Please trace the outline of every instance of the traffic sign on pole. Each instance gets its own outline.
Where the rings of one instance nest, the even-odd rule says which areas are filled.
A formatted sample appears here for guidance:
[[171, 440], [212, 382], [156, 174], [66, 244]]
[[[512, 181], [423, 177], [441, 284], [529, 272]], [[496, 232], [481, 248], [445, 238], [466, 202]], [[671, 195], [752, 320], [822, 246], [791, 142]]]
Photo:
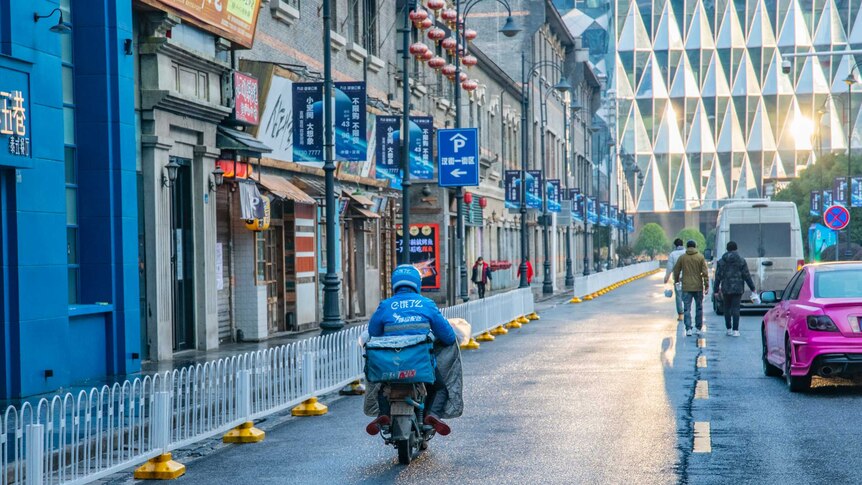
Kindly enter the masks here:
[[442, 129], [437, 131], [438, 140], [438, 184], [442, 187], [456, 187], [479, 186], [479, 167], [478, 134], [477, 128], [460, 128], [458, 129]]
[[825, 210], [823, 216], [824, 224], [830, 229], [838, 231], [845, 229], [850, 224], [850, 215], [849, 211], [846, 207], [839, 205], [832, 205]]

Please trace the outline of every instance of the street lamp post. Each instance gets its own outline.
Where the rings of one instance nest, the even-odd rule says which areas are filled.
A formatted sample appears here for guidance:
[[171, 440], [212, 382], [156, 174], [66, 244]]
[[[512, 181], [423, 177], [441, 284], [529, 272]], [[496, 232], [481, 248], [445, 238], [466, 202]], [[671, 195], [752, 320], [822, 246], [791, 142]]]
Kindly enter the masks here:
[[[529, 286], [526, 279], [527, 263], [528, 258], [526, 224], [526, 179], [528, 151], [527, 122], [526, 118], [529, 107], [528, 97], [530, 90], [532, 76], [541, 68], [548, 67], [552, 68], [560, 74], [561, 78], [552, 88], [560, 93], [573, 89], [571, 85], [565, 78], [563, 69], [558, 65], [549, 61], [538, 61], [527, 69], [523, 49], [521, 54], [522, 74], [522, 115], [521, 119], [522, 139], [521, 200], [521, 229], [522, 259], [520, 269], [521, 275], [520, 288]], [[543, 294], [553, 293], [553, 285], [550, 274], [550, 263], [548, 259], [547, 218], [546, 190], [544, 186], [544, 172], [540, 184], [541, 192], [543, 196], [544, 256], [543, 273]], [[542, 146], [542, 164], [544, 169], [544, 146]], [[544, 145], [544, 125], [542, 135], [542, 145]], [[541, 108], [539, 114], [543, 114]]]
[[583, 192], [583, 212], [584, 228], [583, 275], [590, 276], [589, 253], [589, 243], [590, 233], [588, 217], [588, 205], [589, 201], [588, 194], [591, 185], [589, 182], [589, 175], [587, 166], [591, 165], [587, 159], [588, 149], [588, 137], [587, 132], [588, 130], [585, 123], [583, 123], [584, 135], [584, 166], [581, 171], [582, 175], [581, 187]]
[[[403, 28], [399, 29], [402, 35], [402, 126], [400, 134], [402, 175], [402, 213], [401, 260], [400, 264], [410, 264], [410, 206], [409, 189], [412, 184], [410, 174], [409, 128], [410, 100], [409, 77], [409, 46], [412, 29], [409, 14], [416, 6], [416, 0], [407, 0], [404, 5], [403, 18]], [[330, 2], [324, 1], [324, 6]]]
[[607, 205], [607, 209], [609, 217], [608, 220], [607, 259], [607, 268], [611, 269], [612, 264], [611, 251], [611, 236], [613, 231], [612, 222], [610, 218], [611, 212], [611, 200], [612, 182], [611, 177], [613, 169], [613, 162], [615, 161], [616, 153], [614, 149], [615, 145], [613, 139], [608, 139], [608, 170], [607, 174], [608, 184]]
[[[569, 114], [573, 117], [581, 108], [573, 96], [568, 110], [565, 110], [564, 121], [564, 137], [567, 147], [564, 151], [565, 175], [565, 188], [570, 199], [571, 204], [575, 204], [575, 199], [570, 192], [570, 164], [573, 162], [574, 154], [569, 152], [574, 150], [574, 144], [572, 140], [574, 129], [570, 130], [570, 121]], [[565, 282], [564, 283], [567, 288], [574, 287], [574, 280], [572, 260], [571, 233], [571, 221], [566, 228], [566, 242], [565, 246], [566, 256]]]
[[337, 219], [335, 189], [335, 166], [333, 154], [332, 111], [332, 71], [330, 42], [331, 44], [331, 7], [329, 1], [324, 1], [322, 10], [323, 24], [323, 41], [324, 73], [323, 96], [324, 106], [323, 139], [325, 184], [326, 248], [326, 271], [323, 281], [323, 320], [320, 325], [321, 329], [326, 333], [340, 330], [344, 325], [340, 312], [339, 296], [340, 286], [340, 279], [336, 271], [336, 225]]
[[[483, 0], [469, 0], [465, 2], [463, 21], [461, 15], [461, 0], [455, 0], [456, 21], [453, 32], [456, 43], [456, 49], [454, 57], [455, 76], [454, 87], [455, 118], [454, 123], [455, 128], [461, 128], [461, 64], [458, 52], [466, 33], [466, 18], [472, 8]], [[457, 213], [456, 220], [456, 258], [459, 268], [459, 286], [460, 298], [465, 302], [469, 300], [468, 288], [466, 254], [464, 246], [464, 195], [462, 186], [455, 188], [456, 208]], [[521, 30], [515, 26], [511, 12], [511, 8], [507, 0], [495, 0], [507, 8], [508, 14], [506, 22], [499, 31], [507, 37], [513, 37]]]
[[[859, 66], [855, 63], [850, 69], [845, 82], [848, 88], [848, 115], [847, 144], [847, 176], [845, 185], [846, 205], [848, 212], [851, 207], [851, 185], [852, 137], [852, 88], [853, 85], [858, 82], [855, 77], [854, 72]], [[849, 257], [851, 254], [851, 242], [849, 225], [845, 228], [846, 236], [846, 246], [845, 255]], [[838, 248], [836, 244], [836, 255], [835, 260], [839, 261]]]

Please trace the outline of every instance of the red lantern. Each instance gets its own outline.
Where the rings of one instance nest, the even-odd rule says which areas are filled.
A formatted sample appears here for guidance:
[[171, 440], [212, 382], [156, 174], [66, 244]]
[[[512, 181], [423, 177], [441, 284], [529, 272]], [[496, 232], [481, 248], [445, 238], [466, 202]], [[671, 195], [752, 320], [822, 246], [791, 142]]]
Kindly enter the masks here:
[[453, 80], [456, 72], [456, 69], [454, 65], [448, 64], [443, 67], [441, 72], [445, 76], [451, 80]]
[[434, 53], [429, 49], [417, 58], [421, 61], [424, 62], [430, 61], [434, 56]]
[[417, 42], [413, 44], [409, 47], [409, 52], [413, 55], [418, 57], [422, 55], [429, 50], [425, 44]]
[[459, 80], [459, 81], [463, 83], [469, 80], [468, 75], [464, 72], [463, 71], [460, 73]]
[[458, 17], [457, 12], [453, 9], [446, 9], [441, 12], [440, 17], [445, 21], [450, 23], [455, 21]]
[[432, 10], [437, 11], [445, 7], [445, 0], [428, 0], [427, 5], [428, 8]]
[[434, 22], [429, 18], [425, 18], [418, 26], [418, 28], [422, 30], [426, 30], [430, 28], [434, 25]]
[[421, 9], [410, 11], [409, 16], [410, 20], [415, 24], [417, 24], [428, 18], [428, 14], [425, 10]]
[[445, 49], [450, 52], [450, 53], [454, 51], [457, 45], [457, 43], [454, 38], [450, 37], [443, 39], [441, 43], [441, 47]]
[[433, 28], [427, 32], [427, 37], [431, 40], [438, 42], [442, 40], [446, 37], [446, 32], [439, 28]]
[[437, 56], [433, 56], [429, 61], [428, 59], [428, 66], [434, 69], [439, 69], [443, 68], [446, 64], [446, 60], [441, 57]]
[[480, 197], [479, 200], [479, 205], [483, 210], [487, 205], [487, 199], [484, 197]]
[[471, 92], [478, 88], [478, 83], [474, 80], [466, 80], [461, 83], [462, 88], [466, 91]]
[[465, 51], [464, 46], [459, 44], [457, 47], [457, 55], [460, 57], [464, 57], [466, 52]]
[[463, 57], [461, 61], [465, 66], [470, 67], [477, 65], [478, 61], [476, 57], [471, 55], [466, 55], [468, 56]]
[[472, 41], [476, 39], [478, 34], [475, 30], [471, 29], [467, 29], [464, 34], [464, 36], [468, 41]]
[[472, 204], [473, 200], [473, 195], [469, 192], [465, 192], [463, 198], [464, 196], [464, 203], [467, 204]]

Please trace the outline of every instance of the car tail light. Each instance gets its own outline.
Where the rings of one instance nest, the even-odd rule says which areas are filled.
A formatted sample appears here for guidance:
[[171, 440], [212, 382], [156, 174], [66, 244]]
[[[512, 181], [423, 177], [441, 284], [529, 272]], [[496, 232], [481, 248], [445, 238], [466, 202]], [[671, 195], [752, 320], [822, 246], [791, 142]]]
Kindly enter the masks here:
[[828, 332], [837, 332], [838, 330], [837, 326], [833, 322], [830, 317], [823, 315], [825, 316], [807, 316], [807, 325], [810, 330]]
[[798, 261], [797, 259], [797, 265], [796, 269], [797, 271], [801, 270], [804, 266], [805, 265], [805, 261], [803, 259], [799, 259]]

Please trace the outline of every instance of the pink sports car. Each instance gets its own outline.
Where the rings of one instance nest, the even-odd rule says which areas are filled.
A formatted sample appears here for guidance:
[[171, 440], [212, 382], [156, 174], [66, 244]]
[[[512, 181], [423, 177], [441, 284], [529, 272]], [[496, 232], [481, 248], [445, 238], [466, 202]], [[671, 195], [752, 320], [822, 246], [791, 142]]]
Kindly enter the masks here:
[[798, 271], [782, 292], [762, 292], [763, 303], [775, 303], [774, 307], [765, 315], [762, 327], [762, 359], [764, 373], [768, 376], [784, 376], [790, 392], [801, 392], [809, 389], [813, 375], [828, 377], [862, 373], [862, 331], [859, 326], [862, 315], [862, 263], [851, 262], [808, 265]]

